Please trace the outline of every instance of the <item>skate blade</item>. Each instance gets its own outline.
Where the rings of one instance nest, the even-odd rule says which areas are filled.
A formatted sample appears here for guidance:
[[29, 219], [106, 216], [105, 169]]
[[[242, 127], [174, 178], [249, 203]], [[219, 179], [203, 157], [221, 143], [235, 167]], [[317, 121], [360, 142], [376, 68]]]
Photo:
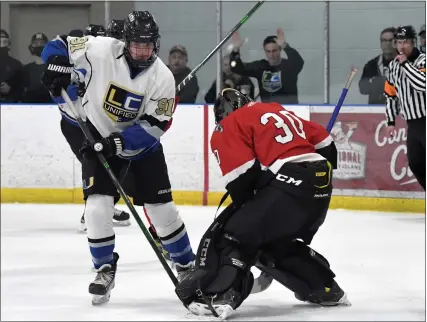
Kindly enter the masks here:
[[350, 301], [349, 301], [347, 297], [347, 293], [344, 293], [343, 297], [338, 301], [336, 302], [323, 302], [318, 305], [325, 306], [350, 306], [352, 305]]
[[92, 298], [92, 305], [95, 306], [99, 306], [108, 302], [109, 302], [110, 298], [110, 296], [111, 292], [106, 293], [108, 294], [102, 295], [93, 295]]
[[113, 220], [113, 225], [116, 226], [120, 227], [121, 226], [130, 226], [131, 224], [130, 220], [126, 220], [120, 221]]
[[206, 304], [202, 303], [192, 302], [188, 307], [189, 310], [192, 314], [200, 316], [210, 316], [213, 318], [221, 320], [225, 320], [226, 319], [231, 315], [234, 310], [233, 309], [230, 305], [222, 304], [224, 305], [213, 305], [213, 307], [219, 316], [215, 318], [210, 310]]

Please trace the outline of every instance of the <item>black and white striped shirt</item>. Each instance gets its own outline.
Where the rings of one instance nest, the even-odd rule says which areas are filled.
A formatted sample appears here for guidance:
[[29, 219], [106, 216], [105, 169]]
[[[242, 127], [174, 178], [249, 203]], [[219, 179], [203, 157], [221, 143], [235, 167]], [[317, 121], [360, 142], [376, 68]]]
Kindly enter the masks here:
[[396, 116], [401, 113], [405, 120], [412, 120], [421, 118], [426, 116], [426, 55], [417, 51], [417, 56], [414, 61], [407, 61], [402, 64], [396, 59], [390, 62], [389, 67], [389, 74], [385, 83], [384, 92], [386, 99], [386, 116], [388, 125], [394, 125]]

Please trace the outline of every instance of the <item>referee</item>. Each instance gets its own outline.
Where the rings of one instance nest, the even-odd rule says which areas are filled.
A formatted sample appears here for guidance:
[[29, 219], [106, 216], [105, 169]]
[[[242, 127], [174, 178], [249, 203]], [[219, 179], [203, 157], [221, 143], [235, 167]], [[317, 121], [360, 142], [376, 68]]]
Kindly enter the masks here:
[[426, 183], [426, 77], [426, 58], [425, 54], [421, 53], [417, 47], [417, 34], [412, 25], [398, 27], [394, 35], [394, 41], [398, 54], [395, 58], [389, 65], [389, 74], [385, 83], [384, 91], [386, 98], [386, 116], [388, 125], [387, 130], [390, 136], [395, 136], [395, 119], [400, 112], [406, 121], [408, 130], [407, 139], [407, 151], [408, 163], [411, 170], [419, 183], [425, 191]]

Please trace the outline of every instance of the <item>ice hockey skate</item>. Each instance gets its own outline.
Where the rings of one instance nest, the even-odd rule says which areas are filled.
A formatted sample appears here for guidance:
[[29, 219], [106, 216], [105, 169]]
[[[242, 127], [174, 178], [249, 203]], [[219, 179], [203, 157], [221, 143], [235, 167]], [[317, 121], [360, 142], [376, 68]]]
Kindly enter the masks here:
[[119, 258], [118, 254], [114, 252], [113, 254], [114, 264], [104, 264], [98, 269], [96, 278], [89, 286], [89, 293], [92, 294], [92, 303], [94, 306], [103, 304], [109, 301], [111, 292], [115, 285], [115, 276], [117, 268], [117, 262]]
[[128, 226], [131, 224], [130, 221], [130, 217], [129, 213], [125, 212], [116, 208], [114, 210], [113, 221], [113, 225], [116, 226]]
[[351, 306], [351, 302], [348, 300], [347, 295], [339, 286], [334, 280], [331, 288], [325, 287], [325, 289], [317, 292], [314, 292], [305, 297], [295, 293], [295, 297], [299, 300], [305, 302], [314, 304], [322, 306], [336, 306], [340, 305], [347, 306]]
[[194, 261], [192, 261], [185, 265], [184, 265], [177, 263], [175, 263], [175, 268], [177, 272], [178, 276], [177, 274], [178, 283], [179, 282], [183, 281], [186, 277], [188, 277], [190, 273], [194, 271], [195, 264]]
[[[114, 210], [113, 221], [113, 225], [116, 226], [130, 226], [130, 215], [126, 212], [115, 208]], [[84, 233], [88, 230], [87, 229], [84, 216], [84, 213], [81, 218], [80, 223], [79, 231]]]

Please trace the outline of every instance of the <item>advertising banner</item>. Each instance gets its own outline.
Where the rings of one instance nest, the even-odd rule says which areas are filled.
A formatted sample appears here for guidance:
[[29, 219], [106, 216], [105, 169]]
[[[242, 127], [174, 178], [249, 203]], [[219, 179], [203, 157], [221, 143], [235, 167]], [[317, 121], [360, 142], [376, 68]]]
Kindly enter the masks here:
[[[331, 132], [338, 150], [338, 168], [334, 173], [334, 188], [341, 189], [358, 189], [392, 191], [419, 192], [423, 191], [408, 166], [406, 141], [407, 137], [406, 123], [400, 116], [396, 121], [396, 136], [391, 139], [386, 130], [387, 124], [383, 113], [340, 113], [338, 118]], [[311, 120], [324, 125], [328, 123], [331, 114], [323, 113], [311, 113]]]

